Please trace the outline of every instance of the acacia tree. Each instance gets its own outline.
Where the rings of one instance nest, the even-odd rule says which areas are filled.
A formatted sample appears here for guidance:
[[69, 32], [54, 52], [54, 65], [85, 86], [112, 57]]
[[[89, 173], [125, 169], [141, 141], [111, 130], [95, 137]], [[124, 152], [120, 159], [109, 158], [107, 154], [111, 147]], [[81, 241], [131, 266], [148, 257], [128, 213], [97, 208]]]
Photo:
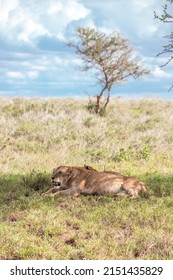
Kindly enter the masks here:
[[76, 53], [82, 58], [83, 64], [80, 70], [87, 71], [91, 69], [95, 70], [96, 79], [98, 83], [101, 87], [101, 92], [96, 96], [95, 111], [97, 113], [105, 111], [108, 104], [110, 100], [111, 91], [112, 87], [118, 84], [125, 82], [127, 78], [131, 76], [135, 78], [138, 78], [148, 73], [148, 70], [143, 67], [140, 62], [138, 58], [134, 56], [133, 50], [130, 46], [128, 40], [118, 33], [112, 33], [110, 36], [104, 33], [93, 28], [78, 27], [76, 30], [76, 40], [67, 44], [70, 47], [74, 48]]
[[[169, 40], [167, 44], [163, 46], [163, 49], [160, 53], [159, 52], [157, 56], [164, 55], [169, 55], [169, 56], [166, 61], [161, 67], [163, 67], [169, 64], [173, 59], [173, 32], [172, 32], [168, 35], [164, 37]], [[161, 15], [158, 15], [155, 11], [154, 14], [155, 19], [159, 19], [161, 21], [165, 23], [173, 23], [173, 13], [169, 12], [169, 7], [166, 3], [163, 7], [163, 10]], [[173, 3], [173, 0], [165, 0], [171, 4]], [[170, 91], [173, 87], [173, 85], [172, 85], [169, 90]]]

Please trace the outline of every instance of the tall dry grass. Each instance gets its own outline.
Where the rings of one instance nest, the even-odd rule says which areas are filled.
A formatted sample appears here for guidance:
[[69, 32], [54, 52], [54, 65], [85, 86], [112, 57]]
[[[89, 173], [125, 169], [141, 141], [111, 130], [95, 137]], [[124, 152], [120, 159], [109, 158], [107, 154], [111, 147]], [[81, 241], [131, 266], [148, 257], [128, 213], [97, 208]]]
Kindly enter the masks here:
[[[101, 116], [90, 113], [87, 108], [87, 100], [65, 99], [51, 98], [53, 99], [0, 98], [0, 243], [0, 259], [173, 259], [173, 241], [172, 237], [173, 227], [172, 207], [173, 203], [173, 155], [172, 151], [173, 135], [173, 102], [149, 99], [131, 100], [116, 98], [112, 101], [105, 116]], [[115, 170], [124, 174], [136, 176], [142, 179], [148, 187], [148, 195], [134, 201], [127, 198], [101, 197], [80, 197], [76, 199], [65, 197], [41, 199], [40, 193], [49, 188], [52, 169], [59, 165], [82, 165], [88, 164], [100, 170]]]

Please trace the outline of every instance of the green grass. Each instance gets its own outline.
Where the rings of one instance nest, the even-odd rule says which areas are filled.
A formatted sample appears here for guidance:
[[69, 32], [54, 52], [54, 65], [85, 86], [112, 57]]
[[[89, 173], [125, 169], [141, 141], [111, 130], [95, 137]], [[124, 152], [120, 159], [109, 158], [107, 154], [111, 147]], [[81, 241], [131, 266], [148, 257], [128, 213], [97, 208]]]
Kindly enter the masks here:
[[[12, 99], [0, 98], [0, 231], [0, 259], [125, 259], [173, 259], [173, 155], [172, 151], [173, 135], [173, 102], [169, 101], [149, 100], [126, 100], [119, 98], [114, 99], [108, 109], [106, 116], [98, 116], [90, 113], [86, 108], [87, 100], [63, 99]], [[148, 193], [136, 199], [108, 196], [81, 196], [77, 198], [63, 196], [54, 198], [47, 197], [43, 199], [40, 194], [50, 187], [50, 176], [53, 168], [59, 165], [83, 165], [88, 164], [99, 170], [114, 170], [124, 174], [138, 177], [144, 181], [148, 188]]]

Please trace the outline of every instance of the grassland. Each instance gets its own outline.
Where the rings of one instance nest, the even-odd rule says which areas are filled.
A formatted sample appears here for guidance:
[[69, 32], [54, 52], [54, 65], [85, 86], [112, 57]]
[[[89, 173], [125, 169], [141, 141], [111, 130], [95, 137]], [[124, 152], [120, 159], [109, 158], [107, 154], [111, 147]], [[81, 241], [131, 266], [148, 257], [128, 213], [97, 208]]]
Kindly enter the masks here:
[[[114, 99], [108, 109], [106, 116], [99, 116], [91, 113], [86, 109], [87, 100], [63, 99], [14, 99], [0, 98], [0, 255], [0, 259], [119, 259], [173, 259], [173, 154], [172, 150], [173, 138], [173, 102], [146, 99], [136, 100], [126, 100], [119, 98]], [[148, 194], [135, 200], [123, 197], [116, 198], [111, 196], [83, 196], [76, 198], [69, 197], [41, 198], [40, 194], [50, 187], [50, 175], [53, 168], [59, 165], [81, 165], [88, 164], [99, 170], [112, 170], [138, 177], [144, 181], [148, 187]]]

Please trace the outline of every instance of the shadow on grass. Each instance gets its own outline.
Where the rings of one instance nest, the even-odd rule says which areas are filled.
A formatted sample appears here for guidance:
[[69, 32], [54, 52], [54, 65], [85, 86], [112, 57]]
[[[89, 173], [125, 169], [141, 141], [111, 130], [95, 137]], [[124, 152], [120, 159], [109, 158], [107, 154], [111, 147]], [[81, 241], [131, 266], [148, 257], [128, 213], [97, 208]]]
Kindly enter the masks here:
[[15, 174], [7, 174], [0, 175], [0, 204], [1, 206], [5, 205], [8, 206], [13, 204], [17, 202], [21, 202], [22, 201], [27, 204], [27, 199], [29, 199], [32, 197], [41, 195], [41, 193], [48, 189], [51, 185], [50, 180], [50, 174], [44, 173], [37, 173], [33, 171], [29, 174], [25, 175]]
[[149, 174], [146, 179], [146, 177], [144, 177], [144, 181], [146, 185], [148, 190], [149, 196], [152, 195], [150, 196], [160, 197], [173, 196], [173, 175], [166, 175], [160, 174], [154, 173], [156, 174]]

